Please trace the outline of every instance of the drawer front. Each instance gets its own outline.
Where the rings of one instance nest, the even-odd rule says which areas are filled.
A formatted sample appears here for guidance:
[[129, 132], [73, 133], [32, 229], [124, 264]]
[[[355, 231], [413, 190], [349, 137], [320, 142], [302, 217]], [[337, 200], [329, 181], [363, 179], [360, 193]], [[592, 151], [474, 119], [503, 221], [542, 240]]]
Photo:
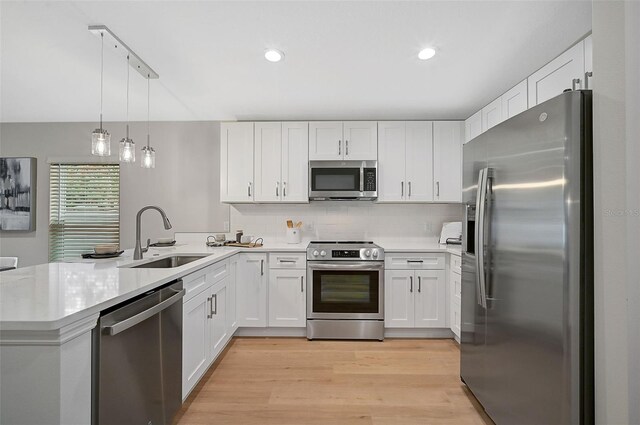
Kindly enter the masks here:
[[461, 256], [453, 255], [450, 256], [451, 260], [450, 265], [452, 273], [453, 272], [459, 274], [461, 274]]
[[189, 299], [196, 295], [209, 286], [209, 282], [207, 282], [206, 276], [207, 267], [183, 277], [183, 287], [186, 292], [184, 298], [185, 303]]
[[430, 270], [441, 270], [445, 269], [445, 253], [395, 253], [391, 254], [385, 254], [385, 269], [407, 269]]
[[450, 273], [451, 290], [451, 294], [453, 298], [458, 300], [459, 303], [461, 299], [461, 275], [453, 272]]
[[229, 269], [229, 260], [226, 260], [219, 262], [207, 267], [207, 278], [208, 282], [212, 284], [216, 283], [220, 281], [229, 275], [230, 270]]
[[306, 253], [269, 253], [269, 269], [302, 269], [306, 268]]

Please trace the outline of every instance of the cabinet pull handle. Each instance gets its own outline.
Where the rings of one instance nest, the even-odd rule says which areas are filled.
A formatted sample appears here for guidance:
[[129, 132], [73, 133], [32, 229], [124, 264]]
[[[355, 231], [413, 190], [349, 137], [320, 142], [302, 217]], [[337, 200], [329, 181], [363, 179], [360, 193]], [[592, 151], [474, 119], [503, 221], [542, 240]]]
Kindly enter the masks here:
[[275, 188], [276, 197], [279, 197], [279, 183], [277, 182], [276, 181]]
[[593, 75], [593, 73], [591, 72], [587, 72], [585, 73], [584, 82], [584, 89], [589, 89], [589, 85], [590, 79]]
[[249, 182], [248, 185], [248, 197], [251, 197], [251, 182]]
[[207, 318], [212, 318], [213, 311], [212, 313], [213, 308], [212, 301], [212, 297], [207, 297], [207, 302], [208, 302], [210, 306], [209, 313], [207, 314]]
[[417, 259], [409, 259], [408, 258], [407, 263], [423, 263], [424, 261], [425, 260]]
[[410, 276], [410, 292], [413, 293], [413, 276]]
[[577, 90], [580, 86], [581, 80], [578, 78], [572, 80], [572, 89], [573, 91]]
[[260, 270], [261, 276], [264, 275], [264, 260], [261, 259], [260, 262]]
[[304, 276], [301, 276], [301, 292], [304, 292]]
[[217, 294], [214, 294], [213, 297], [212, 297], [215, 303], [215, 307], [213, 311], [212, 310], [212, 315], [217, 315]]
[[439, 197], [440, 195], [440, 184], [438, 180], [436, 183], [436, 196]]
[[345, 156], [348, 156], [349, 154], [349, 149], [348, 140], [345, 140]]
[[409, 180], [408, 185], [408, 196], [411, 197], [411, 183]]
[[338, 140], [338, 155], [341, 156], [341, 140]]
[[418, 276], [418, 291], [420, 294], [421, 290], [421, 276]]
[[401, 184], [401, 197], [405, 196], [404, 195], [404, 181], [402, 181]]
[[298, 262], [294, 259], [279, 259], [277, 260], [281, 263], [295, 263]]
[[283, 197], [286, 197], [287, 196], [286, 187], [286, 182], [283, 182]]

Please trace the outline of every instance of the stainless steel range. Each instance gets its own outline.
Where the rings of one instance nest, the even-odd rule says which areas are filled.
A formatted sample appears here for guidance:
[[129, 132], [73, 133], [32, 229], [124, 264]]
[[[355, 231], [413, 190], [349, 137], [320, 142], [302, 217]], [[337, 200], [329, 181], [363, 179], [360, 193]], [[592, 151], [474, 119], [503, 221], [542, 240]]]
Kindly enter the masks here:
[[307, 300], [307, 339], [384, 339], [384, 249], [372, 242], [362, 241], [311, 241], [307, 249], [307, 269], [308, 281]]

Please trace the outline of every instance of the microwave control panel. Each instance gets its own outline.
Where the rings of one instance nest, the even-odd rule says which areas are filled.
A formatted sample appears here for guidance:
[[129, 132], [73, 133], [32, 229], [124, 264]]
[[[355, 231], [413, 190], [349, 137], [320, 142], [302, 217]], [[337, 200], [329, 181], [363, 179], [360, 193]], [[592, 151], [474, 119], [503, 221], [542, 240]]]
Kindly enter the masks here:
[[364, 191], [371, 192], [375, 192], [376, 190], [376, 169], [374, 168], [364, 168]]

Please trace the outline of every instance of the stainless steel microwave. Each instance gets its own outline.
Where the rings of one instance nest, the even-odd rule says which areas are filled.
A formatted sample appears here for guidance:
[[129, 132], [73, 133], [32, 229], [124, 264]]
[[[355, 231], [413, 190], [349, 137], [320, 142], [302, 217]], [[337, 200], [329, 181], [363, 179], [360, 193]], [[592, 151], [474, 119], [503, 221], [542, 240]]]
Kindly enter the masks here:
[[373, 200], [377, 198], [377, 161], [309, 161], [309, 200]]

